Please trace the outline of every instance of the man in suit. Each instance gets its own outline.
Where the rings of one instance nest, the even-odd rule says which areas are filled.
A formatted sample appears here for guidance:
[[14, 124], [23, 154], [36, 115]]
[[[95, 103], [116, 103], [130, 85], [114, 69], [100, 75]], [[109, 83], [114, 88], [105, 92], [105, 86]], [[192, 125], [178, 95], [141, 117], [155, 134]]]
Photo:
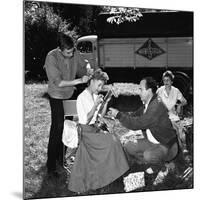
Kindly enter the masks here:
[[124, 148], [127, 153], [132, 156], [145, 163], [158, 164], [166, 162], [171, 160], [177, 156], [178, 150], [177, 138], [176, 133], [172, 126], [171, 122], [168, 115], [168, 111], [166, 107], [162, 102], [158, 100], [156, 93], [157, 87], [156, 81], [151, 77], [146, 77], [141, 80], [140, 85], [140, 97], [144, 105], [143, 107], [142, 107], [134, 113], [130, 114], [120, 112], [116, 109], [110, 107], [110, 114], [118, 119], [124, 127], [133, 130], [142, 130], [144, 137], [143, 139], [138, 139], [137, 142], [133, 141], [130, 141], [125, 144]]

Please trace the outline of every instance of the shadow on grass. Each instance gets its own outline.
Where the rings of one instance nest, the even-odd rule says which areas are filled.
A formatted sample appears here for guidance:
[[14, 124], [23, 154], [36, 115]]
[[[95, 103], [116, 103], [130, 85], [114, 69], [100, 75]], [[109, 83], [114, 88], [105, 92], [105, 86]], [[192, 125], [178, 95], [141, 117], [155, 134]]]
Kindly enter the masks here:
[[[63, 197], [84, 196], [101, 195], [112, 194], [125, 193], [124, 189], [123, 178], [124, 177], [131, 173], [142, 171], [146, 169], [147, 165], [137, 164], [135, 162], [129, 165], [132, 167], [121, 177], [116, 180], [112, 183], [102, 188], [96, 190], [92, 190], [84, 193], [79, 194], [69, 191], [68, 188], [69, 173], [61, 167], [58, 168], [59, 178], [53, 178], [48, 176], [46, 170], [47, 172], [46, 166], [42, 166], [37, 172], [36, 175], [41, 177], [42, 182], [39, 189], [31, 198], [48, 198]], [[165, 178], [163, 182], [162, 182], [157, 185], [148, 185], [130, 192], [129, 193], [141, 192], [160, 191], [168, 190], [193, 189], [193, 175], [185, 179], [181, 178], [184, 172], [188, 167], [193, 166], [193, 160], [192, 162], [193, 155], [187, 154], [180, 154], [174, 161], [175, 165], [175, 170], [170, 172]]]
[[[48, 176], [46, 168], [44, 166], [39, 169], [37, 174], [43, 174], [42, 181], [40, 188], [30, 199], [47, 198], [66, 197], [96, 195], [101, 195], [112, 194], [125, 193], [124, 188], [123, 180], [123, 176], [117, 179], [112, 183], [102, 188], [96, 190], [92, 190], [84, 193], [79, 194], [72, 192], [68, 190], [68, 185], [69, 175], [66, 170], [60, 167], [58, 171], [59, 175], [59, 178], [52, 177]], [[186, 181], [176, 177], [174, 173], [169, 173], [165, 179], [162, 183], [155, 186], [152, 185], [147, 187], [140, 188], [129, 193], [140, 192], [158, 191], [165, 190], [188, 189], [194, 188], [193, 187], [193, 177]], [[141, 167], [139, 170], [135, 164], [135, 167], [131, 169], [124, 174], [124, 176], [125, 176], [132, 172], [141, 171]]]
[[43, 166], [38, 170], [37, 174], [43, 174], [42, 181], [41, 185], [38, 191], [30, 198], [28, 199], [48, 198], [65, 197], [82, 196], [95, 195], [114, 194], [118, 193], [122, 193], [124, 192], [123, 185], [123, 178], [121, 177], [116, 180], [112, 183], [102, 188], [96, 190], [92, 190], [81, 194], [75, 193], [68, 190], [68, 186], [69, 174], [64, 169], [60, 167], [58, 171], [59, 175], [59, 177], [58, 178], [54, 177], [48, 175], [46, 167]]
[[44, 92], [41, 96], [42, 98], [49, 99], [50, 97], [48, 93], [46, 92]]
[[48, 176], [46, 167], [43, 166], [39, 171], [43, 171], [43, 173], [42, 182], [39, 190], [33, 195], [31, 199], [40, 198], [50, 198], [61, 197], [74, 196], [75, 194], [68, 190], [67, 185], [68, 175], [64, 169], [59, 169], [59, 178], [57, 177]]

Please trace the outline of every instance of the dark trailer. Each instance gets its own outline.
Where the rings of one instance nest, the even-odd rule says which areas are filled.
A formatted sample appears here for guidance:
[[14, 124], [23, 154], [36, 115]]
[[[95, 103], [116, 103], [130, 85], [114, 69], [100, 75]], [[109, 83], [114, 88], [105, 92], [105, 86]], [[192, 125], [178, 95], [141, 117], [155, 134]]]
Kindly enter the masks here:
[[150, 37], [193, 37], [193, 12], [174, 11], [170, 12], [149, 12], [143, 13], [143, 17], [141, 17], [138, 21], [134, 22], [125, 22], [118, 25], [114, 23], [112, 24], [107, 22], [107, 18], [111, 16], [110, 14], [100, 14], [98, 18], [97, 25], [97, 32], [99, 38], [130, 38], [135, 37], [133, 38]]
[[137, 83], [143, 76], [152, 76], [159, 82], [161, 81], [162, 73], [167, 69], [171, 70], [177, 75], [174, 84], [185, 94], [188, 90], [190, 85], [192, 85], [193, 75], [193, 12], [172, 11], [170, 12], [145, 12], [139, 20], [135, 22], [126, 22], [119, 24], [114, 23], [112, 24], [107, 22], [107, 18], [111, 16], [110, 14], [103, 13], [98, 16], [97, 21], [97, 35], [86, 36], [79, 38], [77, 48], [86, 59], [88, 59], [93, 66], [103, 68], [109, 75], [110, 79], [110, 83], [117, 82], [132, 82]]

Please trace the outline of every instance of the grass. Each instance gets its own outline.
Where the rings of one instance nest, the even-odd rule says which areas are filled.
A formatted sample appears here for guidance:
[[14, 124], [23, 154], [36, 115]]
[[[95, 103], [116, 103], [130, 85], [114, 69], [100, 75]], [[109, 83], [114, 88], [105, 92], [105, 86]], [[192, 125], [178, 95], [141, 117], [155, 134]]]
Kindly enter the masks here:
[[[25, 114], [24, 119], [24, 198], [27, 199], [36, 198], [59, 197], [76, 196], [77, 194], [70, 192], [67, 188], [67, 183], [69, 175], [64, 169], [60, 168], [59, 171], [61, 178], [57, 179], [53, 179], [48, 177], [46, 171], [47, 148], [49, 135], [50, 121], [50, 108], [48, 100], [46, 93], [47, 89], [47, 84], [33, 84], [25, 84], [25, 93], [24, 110]], [[163, 183], [157, 186], [148, 188], [143, 188], [136, 191], [163, 190], [174, 189], [193, 188], [193, 179], [182, 181], [177, 178], [175, 178], [174, 174], [170, 174]], [[90, 191], [81, 195], [90, 195], [105, 194], [120, 193], [124, 192], [123, 187], [122, 179], [119, 179], [111, 184], [103, 188], [94, 191]]]
[[37, 84], [30, 84], [25, 86], [25, 99], [24, 110], [25, 114], [24, 123], [24, 182], [25, 198], [30, 198], [39, 190], [39, 186], [41, 185], [44, 174], [43, 166], [45, 165], [46, 161], [46, 156], [47, 150], [49, 129], [50, 123], [50, 108], [48, 103], [48, 99], [42, 97], [48, 87], [45, 85]]

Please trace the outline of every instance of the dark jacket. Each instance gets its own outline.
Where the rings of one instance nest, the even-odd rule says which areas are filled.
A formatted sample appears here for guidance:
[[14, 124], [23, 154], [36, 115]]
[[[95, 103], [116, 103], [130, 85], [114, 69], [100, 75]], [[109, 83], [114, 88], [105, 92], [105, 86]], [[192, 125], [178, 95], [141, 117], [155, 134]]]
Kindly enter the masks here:
[[128, 113], [119, 112], [116, 117], [120, 121], [122, 125], [129, 129], [134, 130], [143, 130], [150, 129], [151, 132], [155, 139], [165, 146], [169, 147], [176, 142], [177, 137], [174, 129], [168, 115], [168, 111], [164, 104], [163, 103], [158, 101], [157, 96], [158, 95], [154, 95], [150, 101], [147, 109], [145, 113], [143, 113], [144, 108], [143, 107], [136, 111], [134, 115], [126, 114]]

